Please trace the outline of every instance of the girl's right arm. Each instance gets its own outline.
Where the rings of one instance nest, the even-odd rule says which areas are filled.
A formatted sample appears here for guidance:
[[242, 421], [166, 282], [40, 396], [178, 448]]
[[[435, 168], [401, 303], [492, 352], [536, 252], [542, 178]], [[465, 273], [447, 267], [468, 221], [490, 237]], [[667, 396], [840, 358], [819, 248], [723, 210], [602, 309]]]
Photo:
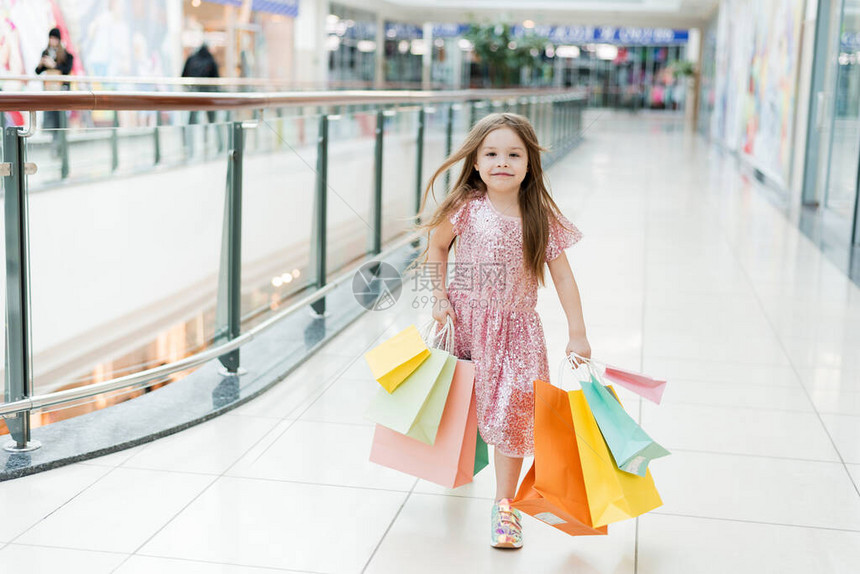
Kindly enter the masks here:
[[432, 230], [429, 241], [427, 265], [431, 265], [431, 271], [438, 271], [432, 275], [436, 281], [433, 282], [433, 298], [434, 302], [432, 316], [438, 323], [445, 323], [447, 315], [456, 323], [456, 317], [452, 306], [447, 296], [446, 279], [449, 248], [455, 237], [453, 223], [446, 217], [439, 225]]

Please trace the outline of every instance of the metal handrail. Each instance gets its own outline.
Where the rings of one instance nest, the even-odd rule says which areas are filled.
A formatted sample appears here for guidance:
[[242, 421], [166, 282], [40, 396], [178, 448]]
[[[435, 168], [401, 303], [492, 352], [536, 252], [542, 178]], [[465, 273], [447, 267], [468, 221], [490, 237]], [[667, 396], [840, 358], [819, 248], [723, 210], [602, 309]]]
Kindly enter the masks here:
[[230, 110], [313, 105], [332, 106], [366, 104], [413, 105], [419, 104], [533, 97], [568, 98], [580, 94], [579, 90], [552, 90], [515, 89], [509, 90], [408, 91], [379, 90], [284, 92], [262, 93], [167, 93], [133, 92], [82, 91], [68, 92], [0, 92], [0, 111], [95, 110], [112, 111], [145, 110], [163, 111], [172, 110]]
[[[268, 86], [283, 87], [288, 89], [317, 88], [321, 86], [342, 88], [351, 87], [355, 89], [370, 89], [376, 84], [368, 81], [299, 81], [279, 79], [255, 78], [234, 78], [226, 77], [212, 78], [178, 77], [173, 76], [163, 77], [118, 76], [58, 75], [23, 75], [5, 75], [0, 78], [1, 82], [68, 83], [131, 84], [149, 85], [196, 86], [246, 86], [251, 87]], [[414, 88], [421, 86], [422, 81], [406, 81], [402, 82], [386, 82], [381, 86], [385, 89], [400, 86]]]
[[[351, 279], [361, 264], [340, 275], [330, 283], [297, 301], [236, 338], [172, 363], [114, 379], [71, 389], [39, 395], [7, 403], [0, 404], [0, 417], [13, 415], [17, 413], [87, 398], [104, 393], [144, 384], [187, 369], [198, 366], [239, 348], [276, 324], [285, 317], [323, 297], [346, 280]], [[375, 256], [379, 259], [383, 259], [402, 247], [419, 239], [425, 232], [415, 231], [391, 245], [384, 251]]]

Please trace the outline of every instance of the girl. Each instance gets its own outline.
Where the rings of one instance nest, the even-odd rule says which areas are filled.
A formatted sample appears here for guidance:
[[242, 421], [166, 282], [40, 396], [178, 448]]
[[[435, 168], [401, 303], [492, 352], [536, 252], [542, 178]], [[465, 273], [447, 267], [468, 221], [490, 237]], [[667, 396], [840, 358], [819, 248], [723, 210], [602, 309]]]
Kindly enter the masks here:
[[[475, 390], [480, 433], [487, 444], [495, 446], [496, 495], [491, 517], [491, 545], [498, 548], [519, 548], [523, 545], [519, 513], [509, 505], [515, 494], [523, 457], [533, 454], [534, 379], [549, 381], [546, 346], [541, 323], [535, 310], [538, 285], [543, 283], [547, 263], [569, 325], [569, 340], [565, 352], [590, 357], [578, 288], [564, 251], [582, 237], [578, 229], [563, 216], [547, 190], [541, 165], [541, 149], [533, 127], [524, 116], [508, 113], [494, 113], [477, 122], [461, 147], [444, 162], [431, 179], [424, 197], [425, 204], [437, 178], [461, 160], [464, 164], [455, 185], [426, 225], [430, 236], [425, 260], [437, 270], [432, 317], [442, 324], [448, 315], [455, 323], [455, 355], [475, 363]], [[450, 283], [446, 288], [446, 273], [449, 251], [457, 238], [456, 259]]]

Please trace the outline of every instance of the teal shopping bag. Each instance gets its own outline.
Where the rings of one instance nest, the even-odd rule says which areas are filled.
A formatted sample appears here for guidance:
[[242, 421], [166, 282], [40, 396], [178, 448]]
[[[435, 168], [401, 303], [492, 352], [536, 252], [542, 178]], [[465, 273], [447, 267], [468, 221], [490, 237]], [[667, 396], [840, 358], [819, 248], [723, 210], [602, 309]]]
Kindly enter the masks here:
[[428, 358], [391, 393], [381, 388], [374, 397], [366, 413], [366, 418], [390, 429], [430, 445], [434, 443], [448, 396], [456, 365], [456, 358], [442, 349], [431, 348]]
[[649, 462], [654, 459], [669, 455], [669, 451], [653, 440], [626, 412], [611, 390], [604, 386], [592, 373], [588, 380], [580, 381], [585, 398], [597, 424], [618, 468], [623, 471], [640, 476], [645, 476]]

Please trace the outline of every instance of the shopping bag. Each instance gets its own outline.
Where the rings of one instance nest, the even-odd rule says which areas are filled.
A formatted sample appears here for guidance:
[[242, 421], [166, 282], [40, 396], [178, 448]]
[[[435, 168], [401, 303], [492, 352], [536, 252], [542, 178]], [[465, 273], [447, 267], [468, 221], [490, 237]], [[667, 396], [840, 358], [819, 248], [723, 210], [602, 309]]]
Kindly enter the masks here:
[[653, 440], [624, 409], [615, 395], [600, 382], [592, 370], [589, 379], [580, 381], [585, 398], [610, 452], [618, 468], [623, 471], [644, 477], [650, 460], [670, 455], [669, 451]]
[[587, 525], [590, 520], [589, 514], [576, 516], [568, 512], [564, 505], [557, 504], [544, 497], [534, 486], [536, 468], [533, 464], [520, 486], [512, 506], [528, 514], [545, 523], [573, 536], [590, 535], [606, 535], [609, 527], [605, 526], [594, 528]]
[[420, 364], [430, 356], [430, 351], [422, 339], [417, 327], [411, 325], [393, 337], [387, 340], [365, 354], [365, 358], [376, 380], [391, 394], [407, 377], [417, 369]]
[[375, 429], [370, 456], [372, 462], [400, 471], [449, 488], [454, 488], [470, 482], [475, 471], [475, 459], [477, 440], [477, 415], [473, 390], [474, 382], [474, 365], [469, 361], [458, 360], [434, 445], [429, 445], [378, 424]]
[[538, 379], [534, 383], [535, 405], [534, 432], [534, 463], [512, 503], [513, 506], [571, 535], [598, 535], [607, 533], [606, 526], [596, 528], [592, 526], [575, 428], [571, 415], [569, 401], [566, 392]]
[[380, 388], [369, 405], [366, 416], [369, 420], [426, 443], [433, 444], [440, 423], [457, 362], [456, 358], [442, 349], [430, 349], [431, 355], [405, 380], [400, 384], [394, 393], [390, 393]]
[[659, 405], [660, 403], [668, 381], [655, 379], [645, 375], [621, 369], [617, 367], [606, 365], [604, 371], [604, 377], [609, 380]]
[[476, 435], [475, 462], [474, 463], [473, 476], [477, 475], [481, 470], [489, 465], [489, 458], [488, 447], [481, 435], [479, 430]]
[[663, 505], [649, 471], [642, 477], [619, 470], [615, 464], [582, 391], [568, 391], [568, 398], [582, 465], [582, 471], [592, 524], [597, 527], [638, 516]]

